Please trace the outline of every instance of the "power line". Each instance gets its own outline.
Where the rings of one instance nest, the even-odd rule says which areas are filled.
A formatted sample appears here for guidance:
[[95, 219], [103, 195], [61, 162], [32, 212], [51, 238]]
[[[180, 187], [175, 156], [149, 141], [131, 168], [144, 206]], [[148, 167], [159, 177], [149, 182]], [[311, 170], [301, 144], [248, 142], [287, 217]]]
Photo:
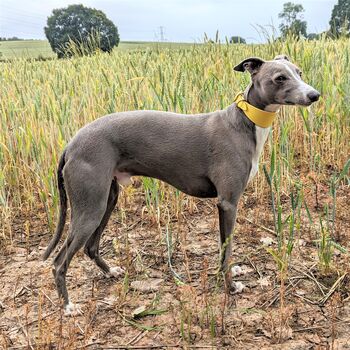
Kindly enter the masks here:
[[[4, 5], [1, 4], [0, 7], [1, 10], [4, 10], [12, 12], [12, 14], [14, 14], [20, 16], [24, 16], [28, 17], [39, 18], [48, 17], [48, 14], [46, 13], [30, 12], [30, 11], [20, 9], [8, 7]], [[5, 13], [5, 11], [2, 11], [2, 13]]]
[[42, 26], [42, 23], [46, 21], [44, 20], [34, 22], [23, 20], [19, 18], [17, 18], [5, 17], [0, 15], [0, 19], [3, 21], [5, 21], [11, 23], [15, 23], [23, 24], [27, 26], [29, 25], [30, 26], [35, 27]]

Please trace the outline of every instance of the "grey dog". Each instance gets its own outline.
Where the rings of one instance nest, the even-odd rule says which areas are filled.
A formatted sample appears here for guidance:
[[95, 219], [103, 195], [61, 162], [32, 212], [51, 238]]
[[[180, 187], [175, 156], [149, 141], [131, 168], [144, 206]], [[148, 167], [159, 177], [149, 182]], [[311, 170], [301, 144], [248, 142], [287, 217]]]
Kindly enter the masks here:
[[[54, 261], [53, 271], [59, 297], [63, 298], [66, 314], [73, 314], [76, 310], [75, 304], [70, 303], [66, 286], [66, 273], [71, 260], [80, 248], [84, 247], [84, 251], [106, 275], [116, 276], [123, 271], [119, 268], [110, 268], [99, 254], [99, 246], [101, 235], [117, 202], [120, 184], [129, 185], [131, 176], [146, 176], [162, 180], [187, 194], [202, 198], [218, 198], [218, 205], [221, 249], [221, 268], [225, 275], [225, 282], [227, 286], [234, 288], [229, 263], [232, 248], [230, 236], [234, 227], [238, 202], [249, 181], [257, 173], [259, 157], [271, 127], [263, 128], [255, 125], [235, 102], [226, 109], [204, 114], [188, 115], [157, 111], [133, 111], [111, 114], [100, 118], [80, 129], [64, 150], [58, 166], [58, 186], [60, 197], [60, 211], [57, 229], [43, 257], [47, 259], [60, 240], [65, 225], [68, 195], [71, 211], [71, 219], [69, 233]], [[248, 58], [233, 68], [240, 72], [248, 71], [251, 75], [251, 82], [244, 92], [244, 98], [251, 105], [265, 111], [277, 111], [281, 105], [295, 105], [308, 106], [319, 99], [320, 93], [302, 80], [299, 68], [289, 61], [287, 56], [281, 55], [269, 61], [254, 57]]]

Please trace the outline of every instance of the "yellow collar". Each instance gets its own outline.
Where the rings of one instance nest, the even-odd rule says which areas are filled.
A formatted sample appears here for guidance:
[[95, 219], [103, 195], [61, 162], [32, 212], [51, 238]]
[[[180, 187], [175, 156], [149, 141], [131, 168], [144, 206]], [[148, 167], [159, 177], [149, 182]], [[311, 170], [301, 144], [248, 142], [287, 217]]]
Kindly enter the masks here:
[[277, 113], [275, 112], [268, 112], [257, 108], [247, 102], [244, 98], [243, 92], [239, 92], [236, 96], [234, 100], [235, 103], [254, 124], [262, 128], [266, 128], [271, 126], [275, 118]]

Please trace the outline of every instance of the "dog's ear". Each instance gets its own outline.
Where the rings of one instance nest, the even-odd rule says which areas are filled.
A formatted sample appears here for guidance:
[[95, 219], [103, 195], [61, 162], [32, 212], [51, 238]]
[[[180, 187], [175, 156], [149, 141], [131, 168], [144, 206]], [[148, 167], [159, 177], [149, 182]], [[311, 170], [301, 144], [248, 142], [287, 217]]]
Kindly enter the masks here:
[[252, 74], [256, 73], [265, 62], [263, 59], [255, 57], [251, 57], [244, 60], [233, 68], [235, 69], [233, 70], [241, 72], [248, 71], [249, 71], [250, 74]]
[[288, 56], [284, 54], [282, 54], [277, 56], [273, 59], [276, 60], [285, 60], [290, 61]]

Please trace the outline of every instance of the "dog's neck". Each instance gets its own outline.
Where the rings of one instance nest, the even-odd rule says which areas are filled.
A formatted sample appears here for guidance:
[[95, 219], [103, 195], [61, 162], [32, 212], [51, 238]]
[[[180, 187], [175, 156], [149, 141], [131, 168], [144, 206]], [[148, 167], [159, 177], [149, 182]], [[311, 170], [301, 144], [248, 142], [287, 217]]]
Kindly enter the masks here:
[[255, 107], [256, 107], [262, 110], [270, 112], [276, 112], [279, 110], [280, 106], [279, 104], [269, 104], [263, 101], [261, 97], [261, 95], [252, 82], [247, 87], [244, 92], [244, 97], [247, 102]]

